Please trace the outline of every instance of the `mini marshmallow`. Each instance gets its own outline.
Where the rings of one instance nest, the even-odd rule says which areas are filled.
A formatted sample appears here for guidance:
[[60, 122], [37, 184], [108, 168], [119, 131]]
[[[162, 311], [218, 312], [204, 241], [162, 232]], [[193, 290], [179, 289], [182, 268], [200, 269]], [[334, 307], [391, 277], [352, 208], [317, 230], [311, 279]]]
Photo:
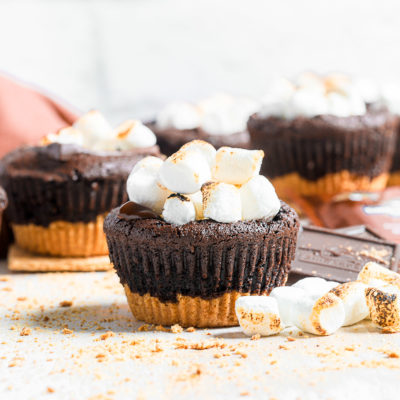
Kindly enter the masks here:
[[241, 202], [239, 190], [234, 186], [229, 184], [218, 182], [208, 182], [202, 186], [201, 190], [203, 198], [203, 202], [204, 218], [209, 218], [219, 222], [227, 223], [234, 222], [241, 220], [242, 209], [241, 208]]
[[178, 225], [182, 225], [187, 223], [196, 219], [196, 213], [194, 205], [190, 198], [186, 196], [179, 194], [171, 194], [164, 203], [164, 207], [162, 212], [162, 216], [165, 221], [171, 224]]
[[261, 175], [257, 175], [249, 180], [248, 182], [241, 186], [239, 190], [241, 198], [242, 208], [242, 220], [256, 220], [262, 218], [269, 220], [271, 220], [276, 216], [280, 209], [281, 204], [273, 186], [267, 178]]
[[277, 287], [272, 290], [270, 294], [270, 298], [275, 298], [278, 304], [279, 311], [282, 323], [285, 327], [289, 326], [293, 326], [293, 320], [295, 319], [293, 314], [294, 310], [290, 305], [299, 301], [301, 301], [306, 294], [303, 289], [290, 286], [284, 286], [280, 287]]
[[211, 179], [211, 170], [207, 159], [200, 151], [180, 149], [180, 150], [169, 157], [165, 160], [159, 171], [159, 179], [161, 184], [173, 192], [184, 194], [188, 194], [196, 192], [200, 189], [203, 184]]
[[108, 141], [113, 135], [113, 130], [111, 126], [105, 118], [100, 112], [96, 110], [92, 110], [78, 119], [73, 126], [78, 130], [82, 132], [84, 137], [85, 143], [86, 146], [96, 148], [101, 145], [103, 141]]
[[173, 128], [181, 130], [190, 129], [194, 129], [199, 127], [201, 123], [201, 114], [198, 108], [188, 103], [180, 103], [172, 103], [168, 105], [163, 109], [159, 112], [156, 118], [156, 124], [159, 129], [164, 129]]
[[292, 287], [300, 288], [306, 291], [308, 295], [314, 298], [318, 298], [329, 292], [333, 288], [339, 285], [339, 283], [334, 281], [328, 281], [322, 278], [316, 277], [308, 277], [299, 280], [294, 285], [293, 283]]
[[262, 150], [248, 150], [236, 148], [222, 147], [216, 152], [216, 163], [213, 169], [213, 178], [218, 181], [237, 185], [241, 185], [245, 183], [255, 176], [259, 174], [264, 153]]
[[115, 134], [116, 138], [114, 146], [122, 150], [128, 150], [134, 148], [141, 148], [154, 146], [156, 143], [156, 137], [152, 131], [148, 127], [144, 125], [139, 121], [135, 120], [128, 120], [123, 123], [116, 129]]
[[329, 335], [333, 333], [342, 326], [345, 319], [345, 312], [343, 302], [337, 296], [332, 293], [327, 293], [316, 299], [311, 296], [303, 289], [295, 287], [289, 287], [285, 290], [274, 288], [270, 295], [277, 300], [280, 314], [285, 324], [289, 326], [293, 325], [306, 332], [318, 335]]
[[367, 262], [362, 269], [359, 274], [357, 280], [362, 282], [368, 286], [374, 286], [391, 285], [397, 287], [400, 291], [400, 274], [390, 270], [374, 262]]
[[188, 196], [193, 203], [193, 204], [195, 208], [196, 216], [195, 220], [200, 220], [204, 219], [203, 201], [203, 197], [201, 191], [199, 191], [189, 195]]
[[42, 139], [41, 144], [46, 145], [51, 143], [68, 144], [73, 144], [79, 146], [84, 146], [84, 141], [81, 132], [76, 129], [72, 127], [61, 128], [57, 133], [51, 133]]
[[367, 286], [361, 282], [355, 281], [341, 284], [332, 289], [330, 292], [334, 294], [342, 300], [344, 306], [345, 312], [345, 319], [343, 325], [344, 326], [352, 325], [367, 318], [369, 314], [369, 309], [366, 302], [365, 290]]
[[375, 324], [389, 332], [400, 332], [400, 292], [396, 289], [392, 290], [392, 289], [387, 290], [370, 287], [370, 288], [365, 289], [365, 295], [371, 319]]
[[211, 169], [212, 168], [213, 168], [215, 164], [216, 154], [216, 149], [209, 143], [205, 141], [201, 140], [194, 140], [187, 143], [181, 147], [180, 151], [187, 152], [196, 152], [202, 155], [207, 161]]
[[274, 298], [267, 296], [242, 296], [235, 302], [235, 310], [240, 325], [244, 333], [249, 336], [257, 334], [264, 336], [269, 336], [279, 333], [283, 328], [282, 322], [279, 314], [278, 303]]
[[130, 200], [142, 205], [150, 208], [157, 213], [161, 214], [165, 201], [171, 192], [158, 183], [158, 172], [160, 167], [163, 163], [161, 159], [149, 155], [137, 163], [130, 174], [127, 181], [127, 192]]

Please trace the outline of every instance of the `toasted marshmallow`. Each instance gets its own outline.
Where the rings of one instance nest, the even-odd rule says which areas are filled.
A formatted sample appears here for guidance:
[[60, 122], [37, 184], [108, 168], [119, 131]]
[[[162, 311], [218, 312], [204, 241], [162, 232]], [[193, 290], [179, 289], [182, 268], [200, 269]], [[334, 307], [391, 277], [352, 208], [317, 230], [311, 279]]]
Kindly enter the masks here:
[[93, 110], [80, 117], [73, 125], [77, 130], [81, 131], [84, 137], [85, 144], [87, 147], [96, 148], [104, 143], [102, 142], [110, 140], [113, 136], [113, 130], [111, 126], [105, 118], [98, 110]]
[[341, 284], [332, 289], [330, 292], [334, 294], [342, 300], [344, 306], [345, 312], [345, 319], [343, 325], [344, 326], [352, 325], [367, 318], [369, 314], [369, 309], [366, 302], [365, 290], [367, 286], [361, 282], [355, 281]]
[[203, 202], [204, 218], [209, 218], [219, 222], [227, 223], [234, 222], [241, 220], [241, 216], [242, 212], [240, 194], [238, 189], [232, 185], [220, 182], [208, 182], [201, 187], [201, 190], [203, 198]]
[[57, 133], [51, 133], [43, 138], [41, 141], [41, 145], [45, 145], [53, 143], [66, 144], [73, 144], [79, 146], [84, 146], [84, 141], [81, 132], [76, 129], [72, 127], [61, 128]]
[[136, 164], [128, 178], [127, 183], [127, 192], [130, 200], [142, 205], [150, 208], [157, 213], [161, 214], [165, 201], [171, 192], [160, 184], [158, 181], [158, 172], [162, 164], [162, 160], [152, 156], [144, 158]]
[[211, 170], [207, 159], [200, 151], [180, 149], [180, 150], [172, 155], [164, 161], [159, 171], [159, 179], [161, 184], [173, 192], [184, 194], [190, 194], [199, 191], [202, 185], [211, 179]]
[[400, 291], [400, 274], [383, 267], [378, 264], [374, 262], [368, 262], [359, 273], [357, 280], [362, 282], [368, 286], [378, 286], [391, 285], [397, 287]]
[[318, 335], [329, 335], [333, 333], [342, 326], [345, 319], [345, 312], [343, 302], [336, 296], [332, 293], [327, 293], [316, 299], [308, 294], [304, 289], [293, 287], [288, 287], [285, 291], [280, 288], [276, 288], [271, 292], [271, 296], [277, 300], [281, 317], [286, 325], [293, 325], [306, 332]]
[[162, 216], [165, 221], [171, 224], [178, 225], [182, 225], [187, 223], [196, 219], [196, 214], [194, 205], [190, 198], [186, 196], [179, 194], [174, 193], [169, 196], [165, 202], [163, 207]]
[[365, 290], [366, 301], [369, 309], [369, 313], [372, 321], [380, 327], [390, 332], [400, 332], [400, 292], [395, 288], [389, 289], [381, 289], [370, 287]]
[[164, 129], [173, 128], [181, 130], [190, 129], [194, 129], [199, 127], [201, 123], [201, 114], [198, 108], [188, 103], [180, 103], [176, 102], [168, 105], [163, 109], [159, 112], [156, 118], [156, 124], [159, 129]]
[[266, 296], [242, 296], [235, 302], [235, 310], [240, 325], [244, 333], [249, 336], [257, 334], [264, 336], [269, 336], [279, 333], [283, 328], [279, 313], [277, 301], [274, 298]]
[[196, 152], [202, 155], [207, 161], [211, 169], [212, 168], [213, 168], [215, 164], [216, 154], [216, 149], [209, 143], [202, 140], [194, 140], [187, 143], [181, 147], [180, 151], [187, 152]]
[[318, 298], [329, 292], [333, 288], [339, 285], [339, 283], [334, 281], [328, 281], [322, 278], [316, 277], [308, 277], [300, 280], [291, 286], [296, 287], [305, 290], [307, 294], [313, 298]]
[[189, 195], [188, 196], [193, 203], [193, 204], [195, 208], [196, 217], [195, 218], [196, 220], [200, 220], [204, 219], [203, 201], [203, 197], [201, 191], [199, 191]]
[[128, 120], [123, 123], [116, 129], [115, 134], [116, 139], [115, 140], [114, 146], [122, 150], [128, 150], [134, 148], [141, 148], [154, 146], [156, 143], [156, 137], [152, 131], [148, 127], [144, 125], [139, 121], [135, 120]]
[[264, 218], [268, 220], [272, 220], [276, 216], [280, 209], [281, 204], [273, 186], [267, 178], [261, 175], [257, 175], [241, 186], [239, 190], [241, 198], [242, 208], [242, 220], [254, 220]]
[[237, 185], [241, 185], [245, 183], [255, 176], [259, 174], [264, 153], [262, 150], [248, 150], [236, 148], [222, 147], [216, 152], [216, 163], [213, 169], [213, 178], [218, 181]]

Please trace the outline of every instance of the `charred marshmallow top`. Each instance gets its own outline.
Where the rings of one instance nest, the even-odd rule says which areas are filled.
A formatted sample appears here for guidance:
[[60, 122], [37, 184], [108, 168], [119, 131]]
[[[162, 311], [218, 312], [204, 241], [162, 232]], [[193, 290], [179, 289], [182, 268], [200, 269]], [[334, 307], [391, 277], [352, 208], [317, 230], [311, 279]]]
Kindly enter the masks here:
[[362, 115], [366, 113], [365, 96], [358, 84], [347, 76], [336, 74], [325, 76], [321, 76], [311, 73], [304, 73], [293, 81], [282, 79], [272, 84], [267, 95], [262, 100], [262, 104], [258, 114], [263, 117], [274, 116], [287, 119], [292, 119], [299, 116], [302, 116], [311, 118], [318, 115], [332, 115], [340, 117], [346, 117], [356, 115]]
[[167, 129], [172, 128], [182, 130], [200, 128], [211, 135], [228, 135], [239, 132], [245, 131], [248, 117], [258, 109], [258, 103], [251, 99], [242, 97], [234, 97], [222, 94], [219, 94], [202, 101], [196, 105], [183, 102], [170, 104], [160, 111], [156, 118], [156, 124], [159, 129]]
[[272, 185], [264, 176], [259, 175], [261, 164], [264, 154], [262, 150], [246, 150], [238, 148], [221, 147], [218, 151], [209, 143], [199, 140], [195, 140], [186, 144], [178, 151], [164, 161], [154, 157], [146, 157], [135, 166], [130, 175], [127, 182], [127, 190], [130, 200], [150, 208], [171, 224], [180, 225], [196, 220], [209, 219], [225, 223], [236, 222], [242, 220], [273, 219], [280, 209], [280, 202]]
[[93, 110], [79, 118], [72, 127], [63, 128], [56, 133], [52, 133], [48, 135], [42, 140], [42, 144], [58, 143], [65, 144], [75, 144], [79, 146], [93, 150], [103, 151], [126, 150], [137, 148], [151, 147], [156, 144], [156, 138], [153, 132], [139, 121], [135, 120], [130, 120], [126, 121], [114, 129], [99, 111]]

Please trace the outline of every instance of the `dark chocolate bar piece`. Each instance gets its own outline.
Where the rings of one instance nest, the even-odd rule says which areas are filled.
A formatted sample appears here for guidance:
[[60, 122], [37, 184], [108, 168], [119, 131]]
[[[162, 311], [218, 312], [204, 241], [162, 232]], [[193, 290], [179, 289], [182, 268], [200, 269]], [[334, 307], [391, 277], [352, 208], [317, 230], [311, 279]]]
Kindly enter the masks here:
[[[375, 237], [364, 237], [366, 232], [369, 235], [374, 235], [373, 231], [364, 229], [364, 235], [356, 236], [323, 228], [308, 226], [303, 228], [299, 236], [295, 260], [291, 269], [291, 273], [303, 276], [313, 276], [335, 281], [342, 282], [352, 281], [356, 279], [359, 272], [367, 262], [373, 261], [392, 270], [397, 272], [400, 254], [398, 245]], [[357, 232], [360, 233], [360, 227]]]

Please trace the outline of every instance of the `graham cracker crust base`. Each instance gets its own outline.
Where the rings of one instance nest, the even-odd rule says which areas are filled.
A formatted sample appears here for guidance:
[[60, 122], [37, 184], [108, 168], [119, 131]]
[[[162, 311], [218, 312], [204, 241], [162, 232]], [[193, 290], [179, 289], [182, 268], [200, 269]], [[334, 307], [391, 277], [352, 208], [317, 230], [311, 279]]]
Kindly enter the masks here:
[[37, 272], [82, 272], [105, 271], [112, 270], [113, 267], [109, 260], [109, 256], [80, 257], [56, 257], [33, 254], [14, 244], [10, 246], [8, 254], [8, 269], [14, 271]]
[[184, 327], [189, 327], [208, 328], [234, 326], [238, 325], [238, 321], [235, 312], [235, 303], [238, 298], [247, 294], [243, 294], [235, 291], [224, 294], [220, 297], [208, 300], [197, 297], [184, 296], [179, 294], [177, 303], [169, 302], [165, 303], [160, 301], [159, 299], [148, 294], [140, 295], [136, 293], [132, 293], [126, 284], [124, 287], [129, 306], [135, 318], [144, 322], [157, 325], [171, 325], [178, 324]]
[[400, 186], [400, 172], [393, 172], [395, 173], [391, 173], [389, 177], [388, 184], [386, 185], [391, 186]]
[[34, 253], [47, 255], [69, 257], [84, 257], [104, 255], [108, 255], [108, 249], [103, 227], [105, 215], [99, 215], [95, 221], [87, 223], [80, 222], [76, 223], [72, 223], [64, 221], [57, 221], [53, 222], [47, 227], [31, 224], [27, 225], [11, 224], [13, 230], [16, 242], [19, 247]]
[[345, 170], [340, 172], [332, 174], [328, 174], [315, 181], [308, 180], [302, 177], [297, 173], [288, 174], [271, 180], [279, 197], [285, 199], [292, 199], [298, 196], [302, 196], [306, 197], [311, 196], [321, 199], [328, 200], [337, 195], [342, 193], [361, 192], [380, 192], [385, 188], [390, 174], [384, 173], [372, 179], [366, 176], [360, 176], [353, 174]]

